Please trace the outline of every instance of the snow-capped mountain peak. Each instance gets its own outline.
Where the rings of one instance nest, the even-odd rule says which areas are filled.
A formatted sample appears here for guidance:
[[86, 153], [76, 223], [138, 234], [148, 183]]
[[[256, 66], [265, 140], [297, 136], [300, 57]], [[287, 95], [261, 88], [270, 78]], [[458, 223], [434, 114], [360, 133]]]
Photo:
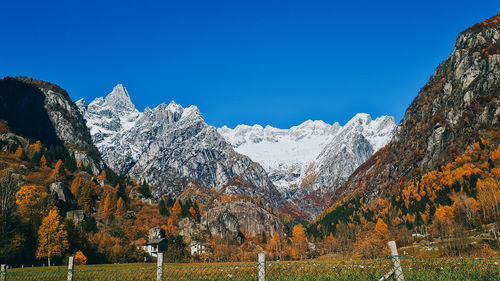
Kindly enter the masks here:
[[129, 94], [127, 90], [122, 84], [118, 84], [113, 88], [112, 92], [107, 95], [105, 99], [108, 105], [109, 105], [117, 110], [132, 111], [136, 111], [135, 107], [130, 98]]
[[[318, 198], [333, 190], [347, 179], [350, 174], [376, 151], [388, 143], [397, 127], [393, 117], [383, 116], [373, 120], [369, 114], [363, 113], [358, 113], [342, 127], [338, 122], [330, 124], [320, 120], [308, 120], [299, 125], [286, 129], [279, 129], [268, 125], [264, 127], [257, 125], [239, 125], [232, 129], [224, 126], [218, 130], [234, 148], [238, 152], [261, 164], [267, 171], [271, 179], [280, 192], [292, 200], [296, 200], [294, 206], [306, 206], [301, 200], [305, 198], [315, 198], [309, 194], [314, 192]], [[308, 202], [307, 207], [303, 211], [313, 216], [322, 209], [316, 202]]]
[[[183, 191], [178, 182], [193, 179], [207, 187], [219, 189], [226, 188], [238, 194], [251, 194], [267, 199], [270, 204], [276, 205], [279, 195], [264, 169], [246, 156], [235, 153], [232, 147], [213, 127], [206, 124], [198, 108], [194, 105], [184, 108], [173, 101], [168, 104], [162, 103], [152, 109], [148, 107], [142, 112], [136, 110], [125, 87], [119, 83], [106, 98], [97, 98], [86, 107], [84, 101], [79, 101], [81, 112], [90, 129], [93, 140], [107, 165], [120, 174], [127, 174], [141, 181], [144, 180], [154, 187], [156, 196], [168, 194], [177, 196]], [[256, 188], [249, 191], [243, 184], [240, 186], [228, 185], [235, 177]]]

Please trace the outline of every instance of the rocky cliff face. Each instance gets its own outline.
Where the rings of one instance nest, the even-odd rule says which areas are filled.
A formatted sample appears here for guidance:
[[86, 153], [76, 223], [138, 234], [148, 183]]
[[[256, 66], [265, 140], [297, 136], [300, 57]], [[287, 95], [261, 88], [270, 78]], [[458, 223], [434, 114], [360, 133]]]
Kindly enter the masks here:
[[239, 232], [248, 234], [254, 237], [260, 237], [265, 232], [271, 236], [276, 232], [282, 234], [283, 230], [283, 226], [277, 217], [252, 203], [246, 202], [226, 202], [220, 204], [213, 208], [207, 211], [205, 215], [201, 219], [201, 224], [214, 235], [229, 235], [233, 237], [237, 237]]
[[445, 61], [441, 63], [426, 85], [421, 90], [408, 109], [393, 139], [388, 146], [377, 153], [357, 169], [344, 186], [340, 188], [334, 199], [347, 195], [355, 191], [360, 192], [368, 199], [383, 195], [394, 187], [403, 186], [409, 180], [450, 161], [463, 152], [482, 136], [487, 135], [491, 129], [499, 128], [500, 107], [500, 16], [496, 16], [464, 31], [457, 38], [453, 51]]
[[0, 80], [0, 118], [6, 120], [15, 133], [36, 140], [40, 140], [46, 145], [64, 145], [70, 153], [74, 155], [75, 159], [84, 165], [89, 166], [95, 171], [101, 170], [103, 164], [100, 155], [93, 143], [85, 123], [76, 106], [71, 100], [66, 91], [56, 85], [43, 81], [25, 77], [6, 78]]
[[293, 210], [293, 214], [301, 216], [306, 219], [311, 219], [321, 212], [328, 203], [331, 195], [339, 186], [345, 182], [354, 170], [374, 153], [389, 142], [397, 126], [392, 117], [383, 116], [374, 120], [367, 114], [357, 114], [343, 127], [336, 123], [332, 125], [327, 124], [322, 121], [307, 121], [300, 125], [289, 129], [279, 129], [268, 126], [264, 128], [258, 125], [250, 126], [240, 125], [233, 129], [223, 127], [218, 130], [234, 147], [236, 151], [248, 156], [253, 160], [260, 163], [268, 172], [271, 179], [288, 202], [284, 207], [285, 211]]
[[207, 125], [196, 106], [184, 108], [172, 101], [169, 105], [161, 104], [154, 109], [146, 108], [143, 113], [136, 110], [126, 90], [122, 85], [117, 85], [106, 98], [98, 98], [86, 106], [82, 99], [77, 103], [89, 126], [92, 137], [107, 164], [116, 171], [122, 174], [128, 174], [140, 181], [144, 180], [154, 187], [156, 196], [171, 194], [177, 197], [185, 186], [178, 183], [191, 179], [208, 187], [223, 190], [228, 193], [247, 194], [266, 199], [269, 204], [277, 205], [280, 199], [279, 194], [262, 167], [245, 156], [235, 152], [229, 143], [211, 126]]

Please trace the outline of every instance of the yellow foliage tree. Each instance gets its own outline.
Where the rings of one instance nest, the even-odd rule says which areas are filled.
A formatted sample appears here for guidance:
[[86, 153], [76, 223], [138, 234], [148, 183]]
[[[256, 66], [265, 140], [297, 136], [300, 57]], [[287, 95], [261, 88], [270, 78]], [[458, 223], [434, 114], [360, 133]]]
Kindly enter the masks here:
[[453, 230], [454, 216], [453, 208], [450, 206], [443, 206], [439, 205], [435, 212], [434, 220], [433, 224], [435, 228], [438, 232], [440, 236], [442, 241], [443, 241], [444, 237], [450, 233]]
[[375, 226], [375, 234], [377, 237], [378, 238], [385, 241], [388, 240], [389, 236], [389, 233], [387, 224], [380, 218], [379, 217]]
[[167, 222], [167, 226], [163, 226], [164, 229], [166, 233], [166, 235], [176, 235], [177, 231], [177, 230], [175, 226], [175, 222], [173, 217], [169, 217]]
[[81, 250], [80, 250], [76, 252], [74, 259], [75, 264], [78, 265], [85, 265], [87, 261], [87, 259], [86, 257]]
[[181, 214], [182, 210], [182, 208], [179, 201], [180, 200], [176, 200], [172, 208], [172, 213], [171, 213], [173, 218], [176, 219], [177, 219], [180, 214]]
[[268, 251], [272, 253], [273, 258], [277, 259], [281, 259], [282, 257], [282, 246], [281, 239], [280, 235], [276, 232], [275, 232], [272, 237], [272, 238], [269, 243], [268, 247]]
[[115, 213], [118, 218], [123, 218], [126, 213], [126, 209], [125, 204], [122, 198], [120, 197], [117, 202], [117, 206], [116, 211]]
[[40, 165], [41, 167], [45, 167], [47, 166], [47, 162], [45, 157], [44, 156], [43, 154], [40, 160]]
[[51, 178], [53, 180], [57, 180], [57, 178], [61, 171], [62, 168], [63, 170], [62, 164], [63, 164], [62, 160], [59, 159], [56, 163], [54, 167], [54, 169], [52, 173]]
[[110, 215], [113, 209], [112, 204], [112, 202], [110, 194], [107, 194], [106, 198], [105, 199], [104, 204], [103, 211], [105, 215]]
[[102, 185], [106, 180], [106, 173], [103, 169], [102, 171], [98, 177], [97, 178], [101, 183]]
[[36, 255], [37, 258], [47, 258], [49, 267], [50, 265], [51, 258], [58, 257], [62, 256], [69, 248], [68, 237], [66, 230], [64, 230], [64, 223], [62, 223], [58, 212], [55, 206], [43, 220], [38, 232], [39, 239], [39, 243]]
[[23, 185], [20, 189], [16, 194], [16, 203], [18, 206], [18, 213], [22, 216], [27, 218], [31, 220], [37, 218], [43, 212], [44, 202], [48, 195], [44, 190], [43, 192], [43, 187], [34, 185]]
[[70, 187], [72, 194], [76, 197], [78, 197], [79, 194], [82, 186], [83, 186], [84, 182], [83, 178], [79, 176], [78, 176], [72, 181], [71, 188]]
[[298, 258], [303, 259], [307, 250], [307, 243], [305, 234], [305, 230], [301, 224], [300, 224], [293, 226], [292, 233], [292, 249], [291, 254], [294, 259]]
[[493, 177], [489, 177], [484, 180], [478, 180], [477, 185], [478, 191], [477, 196], [478, 202], [482, 210], [483, 216], [483, 220], [490, 220], [500, 218], [500, 212], [499, 214], [500, 206], [500, 181]]
[[14, 156], [19, 159], [21, 158], [23, 153], [23, 149], [21, 145], [19, 145], [18, 148], [17, 148], [15, 153]]

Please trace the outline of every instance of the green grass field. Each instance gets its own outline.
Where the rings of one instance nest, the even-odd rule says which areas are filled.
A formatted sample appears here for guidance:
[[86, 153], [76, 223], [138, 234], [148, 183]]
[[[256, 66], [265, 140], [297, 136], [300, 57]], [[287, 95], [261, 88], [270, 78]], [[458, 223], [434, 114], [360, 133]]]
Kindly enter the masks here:
[[[392, 265], [391, 261], [387, 259], [359, 262], [329, 262], [321, 261], [281, 262], [267, 262], [266, 267], [266, 280], [277, 280], [281, 281], [298, 280], [377, 280], [390, 270]], [[500, 259], [421, 259], [401, 258], [405, 280], [500, 280], [499, 265]], [[258, 280], [258, 265], [255, 261], [250, 263], [164, 263], [164, 280], [240, 280]], [[156, 263], [134, 263], [132, 264], [114, 264], [75, 266], [74, 280], [122, 280], [126, 281], [139, 280], [156, 280]], [[67, 268], [63, 266], [56, 267], [47, 267], [12, 269], [7, 272], [6, 280], [44, 280], [48, 281], [67, 280]]]

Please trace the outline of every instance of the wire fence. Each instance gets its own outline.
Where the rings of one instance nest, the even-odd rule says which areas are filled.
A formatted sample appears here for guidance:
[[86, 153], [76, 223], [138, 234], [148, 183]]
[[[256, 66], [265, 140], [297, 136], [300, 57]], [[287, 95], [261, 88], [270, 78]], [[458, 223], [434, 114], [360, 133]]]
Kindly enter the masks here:
[[[296, 280], [380, 280], [385, 275], [393, 270], [392, 258], [383, 259], [361, 262], [265, 262], [265, 280], [287, 281]], [[492, 280], [496, 281], [500, 280], [500, 258], [476, 259], [454, 258], [413, 258], [401, 256], [400, 261], [405, 280]], [[231, 264], [163, 264], [163, 277], [159, 280], [237, 280], [242, 281], [259, 280], [258, 262], [251, 263]], [[157, 280], [157, 268], [153, 263], [142, 268], [130, 269], [77, 269], [73, 271], [73, 280], [77, 281], [84, 280], [122, 280], [126, 281], [139, 280]], [[50, 270], [45, 267], [26, 270], [10, 270], [6, 272], [4, 280], [9, 281], [13, 280], [26, 281], [36, 280], [53, 281], [67, 280], [68, 269]], [[393, 274], [392, 280], [399, 280]]]
[[3, 265], [0, 281], [29, 281], [33, 280], [54, 281], [67, 280], [71, 281], [90, 280], [122, 280], [126, 281], [139, 280], [173, 280], [177, 281], [186, 280], [222, 280], [254, 281], [332, 280], [395, 280], [399, 281], [428, 280], [446, 281], [451, 280], [467, 280], [496, 281], [500, 280], [500, 258], [416, 258], [394, 255], [387, 258], [367, 261], [337, 262], [305, 261], [265, 261], [264, 254], [260, 254], [258, 262], [225, 264], [217, 263], [198, 264], [162, 263], [160, 258], [157, 265], [151, 264], [80, 266], [74, 269], [71, 265], [67, 268], [61, 267], [54, 269], [45, 267], [41, 268], [14, 269], [6, 271]]

